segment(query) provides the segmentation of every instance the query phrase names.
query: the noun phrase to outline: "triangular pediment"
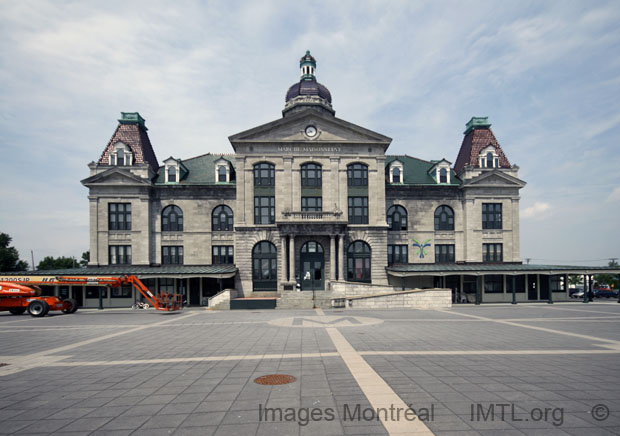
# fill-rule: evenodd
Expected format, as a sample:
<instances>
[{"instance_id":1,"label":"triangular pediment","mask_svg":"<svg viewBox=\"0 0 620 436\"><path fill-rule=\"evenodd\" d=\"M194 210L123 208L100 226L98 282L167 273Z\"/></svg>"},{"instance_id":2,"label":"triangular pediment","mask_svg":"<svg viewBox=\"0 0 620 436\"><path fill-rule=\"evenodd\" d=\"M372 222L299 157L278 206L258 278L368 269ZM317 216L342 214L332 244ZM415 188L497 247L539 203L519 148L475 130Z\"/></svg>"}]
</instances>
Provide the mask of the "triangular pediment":
<instances>
[{"instance_id":1,"label":"triangular pediment","mask_svg":"<svg viewBox=\"0 0 620 436\"><path fill-rule=\"evenodd\" d=\"M391 138L338 118L315 111L309 110L289 115L283 118L236 134L228 137L235 150L237 144L248 143L305 143L309 144L316 143L382 143L387 146L391 142ZM316 133L312 136L312 132L306 130L310 125L316 129Z\"/></svg>"},{"instance_id":2,"label":"triangular pediment","mask_svg":"<svg viewBox=\"0 0 620 436\"><path fill-rule=\"evenodd\" d=\"M81 182L84 186L103 185L122 185L127 186L146 185L150 185L151 182L132 173L127 169L115 167L94 175L83 180Z\"/></svg>"},{"instance_id":3,"label":"triangular pediment","mask_svg":"<svg viewBox=\"0 0 620 436\"><path fill-rule=\"evenodd\" d=\"M462 185L463 188L472 187L508 187L521 188L525 186L525 182L500 170L492 170L494 171L484 172L479 175L478 176L468 180Z\"/></svg>"}]
</instances>

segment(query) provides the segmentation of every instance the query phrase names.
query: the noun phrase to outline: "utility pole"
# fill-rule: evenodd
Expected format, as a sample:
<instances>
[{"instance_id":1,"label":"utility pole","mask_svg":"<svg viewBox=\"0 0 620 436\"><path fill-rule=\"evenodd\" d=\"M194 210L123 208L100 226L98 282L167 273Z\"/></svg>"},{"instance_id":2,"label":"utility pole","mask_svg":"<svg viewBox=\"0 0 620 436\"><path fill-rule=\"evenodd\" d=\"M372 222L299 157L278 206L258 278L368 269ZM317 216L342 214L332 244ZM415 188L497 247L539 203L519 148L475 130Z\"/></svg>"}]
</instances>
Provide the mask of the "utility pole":
<instances>
[{"instance_id":1,"label":"utility pole","mask_svg":"<svg viewBox=\"0 0 620 436\"><path fill-rule=\"evenodd\" d=\"M32 271L36 270L35 269L34 260L33 250L31 250L31 254L32 266Z\"/></svg>"}]
</instances>

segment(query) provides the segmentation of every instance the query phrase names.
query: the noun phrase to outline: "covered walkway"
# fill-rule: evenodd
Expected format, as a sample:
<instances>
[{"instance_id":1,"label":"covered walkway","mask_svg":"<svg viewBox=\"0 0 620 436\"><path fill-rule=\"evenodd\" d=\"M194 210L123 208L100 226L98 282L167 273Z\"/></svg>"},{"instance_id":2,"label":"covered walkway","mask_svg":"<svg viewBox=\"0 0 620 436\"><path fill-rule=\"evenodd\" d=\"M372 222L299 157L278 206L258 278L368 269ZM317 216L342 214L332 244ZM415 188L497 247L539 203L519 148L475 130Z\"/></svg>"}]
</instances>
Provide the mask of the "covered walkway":
<instances>
[{"instance_id":1,"label":"covered walkway","mask_svg":"<svg viewBox=\"0 0 620 436\"><path fill-rule=\"evenodd\" d=\"M387 268L390 284L401 287L402 289L415 288L445 287L453 290L453 303L467 302L472 303L508 302L513 303L533 301L570 301L568 281L569 274L583 276L585 285L592 291L594 274L616 274L620 277L620 268L581 266L516 264L504 263L500 264L408 264L394 265ZM588 302L587 293L583 301Z\"/></svg>"}]
</instances>

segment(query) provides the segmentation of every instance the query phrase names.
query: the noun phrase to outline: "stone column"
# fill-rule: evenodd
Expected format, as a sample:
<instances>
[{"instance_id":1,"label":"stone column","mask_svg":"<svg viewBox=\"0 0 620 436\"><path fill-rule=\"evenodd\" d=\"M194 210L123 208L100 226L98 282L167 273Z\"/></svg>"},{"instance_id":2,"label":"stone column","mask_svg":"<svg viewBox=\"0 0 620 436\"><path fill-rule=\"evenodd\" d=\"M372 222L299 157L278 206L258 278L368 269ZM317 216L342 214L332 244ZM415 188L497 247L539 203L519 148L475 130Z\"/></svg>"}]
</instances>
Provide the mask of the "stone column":
<instances>
[{"instance_id":1,"label":"stone column","mask_svg":"<svg viewBox=\"0 0 620 436\"><path fill-rule=\"evenodd\" d=\"M290 277L290 281L295 281L296 276L295 273L295 250L294 235L290 235L289 244L289 255Z\"/></svg>"},{"instance_id":2,"label":"stone column","mask_svg":"<svg viewBox=\"0 0 620 436\"><path fill-rule=\"evenodd\" d=\"M286 248L286 236L281 236L280 240L281 240L281 273L280 272L281 281L285 281L288 280L287 273L287 269Z\"/></svg>"},{"instance_id":3,"label":"stone column","mask_svg":"<svg viewBox=\"0 0 620 436\"><path fill-rule=\"evenodd\" d=\"M336 262L335 241L335 235L330 235L330 280L335 280L336 278Z\"/></svg>"},{"instance_id":4,"label":"stone column","mask_svg":"<svg viewBox=\"0 0 620 436\"><path fill-rule=\"evenodd\" d=\"M338 252L338 258L339 268L338 266L339 271L339 275L338 279L343 281L346 280L346 273L344 265L345 248L344 245L344 235L340 235L339 237Z\"/></svg>"}]
</instances>

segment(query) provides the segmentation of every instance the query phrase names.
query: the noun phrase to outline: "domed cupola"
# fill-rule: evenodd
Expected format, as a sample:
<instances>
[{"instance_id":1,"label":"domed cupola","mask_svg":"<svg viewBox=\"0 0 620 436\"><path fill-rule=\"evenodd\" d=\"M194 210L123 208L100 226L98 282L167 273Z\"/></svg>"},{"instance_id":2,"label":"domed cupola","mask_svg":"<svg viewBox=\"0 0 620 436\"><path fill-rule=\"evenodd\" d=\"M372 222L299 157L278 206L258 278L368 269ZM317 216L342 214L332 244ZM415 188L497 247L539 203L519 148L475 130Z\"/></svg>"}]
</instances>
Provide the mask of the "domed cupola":
<instances>
[{"instance_id":1,"label":"domed cupola","mask_svg":"<svg viewBox=\"0 0 620 436\"><path fill-rule=\"evenodd\" d=\"M312 109L335 115L334 111L331 104L331 95L327 87L317 82L315 74L316 66L316 60L310 53L310 51L306 51L306 53L300 60L301 77L299 82L294 84L288 89L285 100L285 107L283 111L283 116L303 110Z\"/></svg>"}]
</instances>

